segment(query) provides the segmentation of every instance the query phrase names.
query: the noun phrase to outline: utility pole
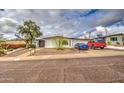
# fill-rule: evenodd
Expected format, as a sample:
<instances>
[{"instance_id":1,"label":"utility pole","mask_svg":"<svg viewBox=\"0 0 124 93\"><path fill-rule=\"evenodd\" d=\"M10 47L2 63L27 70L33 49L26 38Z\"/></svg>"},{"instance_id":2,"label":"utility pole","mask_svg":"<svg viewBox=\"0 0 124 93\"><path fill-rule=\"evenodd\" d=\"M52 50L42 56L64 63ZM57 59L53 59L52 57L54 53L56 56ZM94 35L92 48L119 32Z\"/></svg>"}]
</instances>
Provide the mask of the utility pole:
<instances>
[{"instance_id":1,"label":"utility pole","mask_svg":"<svg viewBox=\"0 0 124 93\"><path fill-rule=\"evenodd\" d=\"M106 27L105 29L106 37L108 34L108 32Z\"/></svg>"},{"instance_id":2,"label":"utility pole","mask_svg":"<svg viewBox=\"0 0 124 93\"><path fill-rule=\"evenodd\" d=\"M105 36L104 40L106 43L106 38L108 34L108 32L107 28L103 29L105 30Z\"/></svg>"},{"instance_id":3,"label":"utility pole","mask_svg":"<svg viewBox=\"0 0 124 93\"><path fill-rule=\"evenodd\" d=\"M89 32L89 39L91 39L91 32Z\"/></svg>"}]
</instances>

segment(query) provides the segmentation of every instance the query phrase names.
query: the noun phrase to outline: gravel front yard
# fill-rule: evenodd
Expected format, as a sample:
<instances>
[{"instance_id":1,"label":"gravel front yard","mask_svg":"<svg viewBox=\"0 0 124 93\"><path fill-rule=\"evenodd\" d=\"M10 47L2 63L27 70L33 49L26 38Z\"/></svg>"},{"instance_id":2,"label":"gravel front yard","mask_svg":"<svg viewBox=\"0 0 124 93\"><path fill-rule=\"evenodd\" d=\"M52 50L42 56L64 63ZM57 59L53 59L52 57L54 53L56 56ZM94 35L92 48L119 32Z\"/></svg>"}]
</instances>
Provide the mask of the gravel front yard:
<instances>
[{"instance_id":1,"label":"gravel front yard","mask_svg":"<svg viewBox=\"0 0 124 93\"><path fill-rule=\"evenodd\" d=\"M34 55L34 56L47 55L51 55L64 54L78 54L82 53L86 55L88 55L92 57L92 55L104 55L102 56L107 55L109 56L110 55L116 55L114 54L120 55L124 55L124 51L122 50L114 50L104 49L100 49L92 50L94 49L84 50L70 49L59 50L53 49L48 49L42 48L37 51L36 52Z\"/></svg>"}]
</instances>

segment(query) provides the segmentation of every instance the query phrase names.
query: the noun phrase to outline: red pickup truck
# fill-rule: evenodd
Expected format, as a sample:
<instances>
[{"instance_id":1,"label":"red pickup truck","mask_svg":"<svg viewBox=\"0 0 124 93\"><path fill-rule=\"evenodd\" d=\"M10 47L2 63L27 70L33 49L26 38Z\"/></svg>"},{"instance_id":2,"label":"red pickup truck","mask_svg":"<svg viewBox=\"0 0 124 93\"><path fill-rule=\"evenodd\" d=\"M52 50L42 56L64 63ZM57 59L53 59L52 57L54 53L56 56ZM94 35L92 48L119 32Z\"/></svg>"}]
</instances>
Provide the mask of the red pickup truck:
<instances>
[{"instance_id":1,"label":"red pickup truck","mask_svg":"<svg viewBox=\"0 0 124 93\"><path fill-rule=\"evenodd\" d=\"M105 44L104 40L100 39L93 39L95 40L90 40L88 43L89 48L97 49L96 48L104 49L105 46L106 48L106 42Z\"/></svg>"}]
</instances>

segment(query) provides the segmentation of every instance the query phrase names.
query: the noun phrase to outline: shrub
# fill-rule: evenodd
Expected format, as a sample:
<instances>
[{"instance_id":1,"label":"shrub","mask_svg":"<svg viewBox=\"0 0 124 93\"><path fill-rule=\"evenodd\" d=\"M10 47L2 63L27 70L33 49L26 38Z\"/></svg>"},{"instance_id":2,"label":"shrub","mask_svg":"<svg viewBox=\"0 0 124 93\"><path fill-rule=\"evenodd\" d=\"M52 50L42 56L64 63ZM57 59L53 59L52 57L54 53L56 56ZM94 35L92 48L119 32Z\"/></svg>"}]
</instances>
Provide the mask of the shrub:
<instances>
[{"instance_id":1,"label":"shrub","mask_svg":"<svg viewBox=\"0 0 124 93\"><path fill-rule=\"evenodd\" d=\"M32 44L28 44L27 43L26 48L36 48L36 45Z\"/></svg>"},{"instance_id":2,"label":"shrub","mask_svg":"<svg viewBox=\"0 0 124 93\"><path fill-rule=\"evenodd\" d=\"M7 51L14 51L12 50L14 49L11 48L7 49Z\"/></svg>"},{"instance_id":3,"label":"shrub","mask_svg":"<svg viewBox=\"0 0 124 93\"><path fill-rule=\"evenodd\" d=\"M64 50L64 48L57 48L57 50Z\"/></svg>"},{"instance_id":4,"label":"shrub","mask_svg":"<svg viewBox=\"0 0 124 93\"><path fill-rule=\"evenodd\" d=\"M120 43L118 42L115 43L118 45L120 45Z\"/></svg>"},{"instance_id":5,"label":"shrub","mask_svg":"<svg viewBox=\"0 0 124 93\"><path fill-rule=\"evenodd\" d=\"M106 42L109 44L107 45L111 45L111 42L110 41Z\"/></svg>"},{"instance_id":6,"label":"shrub","mask_svg":"<svg viewBox=\"0 0 124 93\"><path fill-rule=\"evenodd\" d=\"M0 49L0 56L4 55L5 53L3 49Z\"/></svg>"}]
</instances>

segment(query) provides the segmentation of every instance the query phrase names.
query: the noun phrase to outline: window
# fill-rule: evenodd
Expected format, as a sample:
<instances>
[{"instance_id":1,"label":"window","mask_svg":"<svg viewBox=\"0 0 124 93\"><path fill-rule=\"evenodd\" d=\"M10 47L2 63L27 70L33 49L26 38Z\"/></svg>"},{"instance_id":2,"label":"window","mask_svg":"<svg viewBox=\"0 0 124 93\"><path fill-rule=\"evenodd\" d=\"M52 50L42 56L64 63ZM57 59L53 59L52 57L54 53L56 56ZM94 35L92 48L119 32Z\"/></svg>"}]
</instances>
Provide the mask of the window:
<instances>
[{"instance_id":1,"label":"window","mask_svg":"<svg viewBox=\"0 0 124 93\"><path fill-rule=\"evenodd\" d=\"M68 45L68 41L67 40L63 40L62 43L62 45Z\"/></svg>"},{"instance_id":2,"label":"window","mask_svg":"<svg viewBox=\"0 0 124 93\"><path fill-rule=\"evenodd\" d=\"M124 37L122 37L122 41L124 41Z\"/></svg>"},{"instance_id":3,"label":"window","mask_svg":"<svg viewBox=\"0 0 124 93\"><path fill-rule=\"evenodd\" d=\"M110 40L113 41L117 41L117 37L111 37Z\"/></svg>"},{"instance_id":4,"label":"window","mask_svg":"<svg viewBox=\"0 0 124 93\"><path fill-rule=\"evenodd\" d=\"M95 42L105 42L104 39L96 39Z\"/></svg>"},{"instance_id":5,"label":"window","mask_svg":"<svg viewBox=\"0 0 124 93\"><path fill-rule=\"evenodd\" d=\"M104 40L97 40L97 42L104 42Z\"/></svg>"}]
</instances>

